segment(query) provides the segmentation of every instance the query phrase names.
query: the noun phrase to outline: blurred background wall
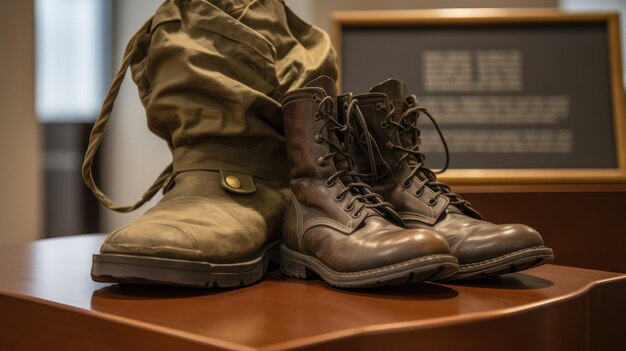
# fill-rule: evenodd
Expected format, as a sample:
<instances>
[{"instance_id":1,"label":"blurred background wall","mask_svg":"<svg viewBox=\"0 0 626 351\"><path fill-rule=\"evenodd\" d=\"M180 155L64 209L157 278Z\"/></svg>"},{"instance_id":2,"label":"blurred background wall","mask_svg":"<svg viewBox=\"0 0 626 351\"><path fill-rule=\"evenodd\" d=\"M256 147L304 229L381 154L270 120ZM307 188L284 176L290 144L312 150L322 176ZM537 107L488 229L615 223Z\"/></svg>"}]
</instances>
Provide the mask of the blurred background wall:
<instances>
[{"instance_id":1,"label":"blurred background wall","mask_svg":"<svg viewBox=\"0 0 626 351\"><path fill-rule=\"evenodd\" d=\"M35 47L34 40L34 0L0 1L0 217L0 243L14 243L32 240L41 237L43 229L41 215L42 207L40 164L40 126L35 117L34 62Z\"/></svg>"},{"instance_id":2,"label":"blurred background wall","mask_svg":"<svg viewBox=\"0 0 626 351\"><path fill-rule=\"evenodd\" d=\"M333 11L356 10L380 10L403 9L458 8L491 8L540 7L558 7L560 1L556 0L448 0L389 0L383 1L361 0L343 0L339 1L329 0L287 0L286 3L303 18L327 31L331 30L331 22L330 13Z\"/></svg>"},{"instance_id":3,"label":"blurred background wall","mask_svg":"<svg viewBox=\"0 0 626 351\"><path fill-rule=\"evenodd\" d=\"M116 101L114 113L108 126L102 148L101 169L102 188L115 201L126 204L137 200L171 160L170 152L165 142L152 134L147 128L145 111L139 99L136 87L129 74L126 78ZM128 40L153 13L162 2L161 0L113 0L113 54L115 71L119 65ZM161 197L160 193L148 204L130 214L122 214L111 211L102 207L100 211L101 231L110 231L127 223L141 214Z\"/></svg>"}]
</instances>

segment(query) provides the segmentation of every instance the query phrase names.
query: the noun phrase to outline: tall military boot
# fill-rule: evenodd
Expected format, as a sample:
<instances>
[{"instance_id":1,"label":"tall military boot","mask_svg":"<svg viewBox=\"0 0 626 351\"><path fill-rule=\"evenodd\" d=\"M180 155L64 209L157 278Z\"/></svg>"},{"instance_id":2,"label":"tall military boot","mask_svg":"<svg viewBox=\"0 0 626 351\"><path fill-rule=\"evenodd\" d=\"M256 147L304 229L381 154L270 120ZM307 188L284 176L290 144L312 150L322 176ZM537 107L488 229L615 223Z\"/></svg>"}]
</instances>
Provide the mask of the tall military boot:
<instances>
[{"instance_id":1,"label":"tall military boot","mask_svg":"<svg viewBox=\"0 0 626 351\"><path fill-rule=\"evenodd\" d=\"M447 239L452 255L458 258L460 269L451 279L472 279L524 270L551 261L554 257L551 249L544 246L542 238L533 228L519 224L497 225L483 220L480 214L462 197L452 192L449 186L437 181L436 174L424 164L424 155L419 151L420 131L417 127L417 119L423 115L427 116L434 124L441 137L447 152L447 146L438 126L427 110L417 104L416 96L408 96L406 84L394 79L389 79L372 88L369 93L353 96L347 95L340 97L340 106L347 115L362 114L377 147L367 152L363 138L351 140L354 146L372 156L357 158L357 171L365 172L374 169L367 178L374 190L395 206L408 228L427 228L435 230Z\"/></svg>"},{"instance_id":2,"label":"tall military boot","mask_svg":"<svg viewBox=\"0 0 626 351\"><path fill-rule=\"evenodd\" d=\"M449 255L447 241L432 230L426 228L406 229L400 227L401 221L391 206L359 179L360 175L351 169L352 161L342 148L336 136L337 132L349 133L348 127L338 122L336 110L336 89L334 80L323 76L309 83L306 87L289 92L282 98L288 158L292 164L290 176L291 202L286 212L283 227L283 237L284 243L281 247L281 270L288 276L307 279L312 271L331 285L339 287L363 287L381 284L394 284L447 277L458 269L456 259Z\"/></svg>"},{"instance_id":3,"label":"tall military boot","mask_svg":"<svg viewBox=\"0 0 626 351\"><path fill-rule=\"evenodd\" d=\"M327 35L317 28L301 21L279 0L197 0L181 1L167 0L129 42L120 70L115 78L93 129L83 168L83 177L98 199L111 209L124 212L135 210L162 188L165 196L159 203L132 223L111 233L93 259L92 276L95 281L107 282L167 284L200 287L232 287L254 283L261 278L270 260L278 254L282 217L289 201L288 172L281 107L278 100L286 92L321 74L336 76L336 57ZM146 110L149 129L168 143L172 151L173 161L138 202L130 206L117 205L97 188L91 170L92 160L100 143L120 85L129 66Z\"/></svg>"}]
</instances>

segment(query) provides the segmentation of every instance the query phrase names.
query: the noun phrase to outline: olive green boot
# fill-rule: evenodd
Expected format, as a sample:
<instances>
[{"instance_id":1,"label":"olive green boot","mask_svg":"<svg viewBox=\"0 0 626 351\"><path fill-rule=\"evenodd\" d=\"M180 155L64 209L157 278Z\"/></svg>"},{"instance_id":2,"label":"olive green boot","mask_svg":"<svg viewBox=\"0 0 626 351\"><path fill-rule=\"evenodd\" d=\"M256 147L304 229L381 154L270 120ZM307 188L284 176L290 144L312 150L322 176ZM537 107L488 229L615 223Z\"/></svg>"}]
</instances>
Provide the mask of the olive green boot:
<instances>
[{"instance_id":1,"label":"olive green boot","mask_svg":"<svg viewBox=\"0 0 626 351\"><path fill-rule=\"evenodd\" d=\"M162 188L165 196L158 204L132 223L111 233L102 245L101 252L93 256L92 279L102 282L167 284L200 287L232 287L254 283L262 277L270 260L277 255L282 217L289 201L288 174L281 108L278 99L286 92L321 74L337 77L336 57L326 33L302 21L279 0L211 1L196 0L174 1L167 0L129 42L120 70L115 78L93 129L83 168L83 178L99 200L111 209L126 212L136 209ZM149 129L166 141L172 150L173 160L138 203L128 206L117 205L97 188L91 170L92 161L100 143L118 91L128 66L139 89L139 95L146 110Z\"/></svg>"}]
</instances>

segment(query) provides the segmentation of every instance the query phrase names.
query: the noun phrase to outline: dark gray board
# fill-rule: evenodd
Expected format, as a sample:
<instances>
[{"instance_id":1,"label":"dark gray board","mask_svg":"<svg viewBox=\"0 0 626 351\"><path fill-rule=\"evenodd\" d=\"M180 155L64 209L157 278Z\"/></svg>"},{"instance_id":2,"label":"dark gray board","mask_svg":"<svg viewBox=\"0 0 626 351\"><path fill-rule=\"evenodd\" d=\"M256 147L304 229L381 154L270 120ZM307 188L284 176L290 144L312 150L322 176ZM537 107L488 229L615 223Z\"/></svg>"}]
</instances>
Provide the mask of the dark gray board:
<instances>
[{"instance_id":1,"label":"dark gray board","mask_svg":"<svg viewBox=\"0 0 626 351\"><path fill-rule=\"evenodd\" d=\"M451 155L451 169L503 169L582 168L617 168L610 78L608 41L606 22L592 23L576 23L445 26L343 26L341 34L341 64L343 92L366 92L370 87L387 78L394 77L406 82L411 92L419 96L500 96L565 95L569 97L569 113L566 119L547 125L542 123L502 125L498 123L477 124L441 124L444 134L453 134L455 129L474 130L522 129L527 130L558 129L570 131L572 136L571 152L552 153L502 152L490 153L457 151ZM515 50L522 53L523 61L523 87L521 91L491 92L426 91L423 76L423 53L428 50ZM427 154L429 166L436 168L443 164L443 153L432 152ZM427 123L423 122L425 136L436 132Z\"/></svg>"}]
</instances>

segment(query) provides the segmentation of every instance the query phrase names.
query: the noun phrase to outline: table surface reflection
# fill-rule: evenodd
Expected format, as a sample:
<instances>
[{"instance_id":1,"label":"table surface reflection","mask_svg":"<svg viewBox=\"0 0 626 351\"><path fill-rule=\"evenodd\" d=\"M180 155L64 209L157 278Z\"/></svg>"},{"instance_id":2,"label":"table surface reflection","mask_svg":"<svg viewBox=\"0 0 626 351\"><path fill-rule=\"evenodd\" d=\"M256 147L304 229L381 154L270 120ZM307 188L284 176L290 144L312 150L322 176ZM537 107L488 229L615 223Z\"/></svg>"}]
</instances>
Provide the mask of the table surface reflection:
<instances>
[{"instance_id":1,"label":"table surface reflection","mask_svg":"<svg viewBox=\"0 0 626 351\"><path fill-rule=\"evenodd\" d=\"M165 333L172 332L184 338L191 338L213 345L217 339L226 347L290 347L367 333L374 334L387 330L430 328L439 325L465 323L510 315L560 303L585 294L596 286L626 280L623 274L551 265L487 280L454 284L420 283L402 286L353 290L336 289L319 280L296 280L283 277L278 270L271 270L260 283L239 289L212 290L160 286L107 284L93 282L90 278L91 255L97 251L105 236L96 234L44 240L28 244L0 247L0 294L34 301L41 300L62 308L69 308L104 318L111 318L146 328L156 328Z\"/></svg>"}]
</instances>

